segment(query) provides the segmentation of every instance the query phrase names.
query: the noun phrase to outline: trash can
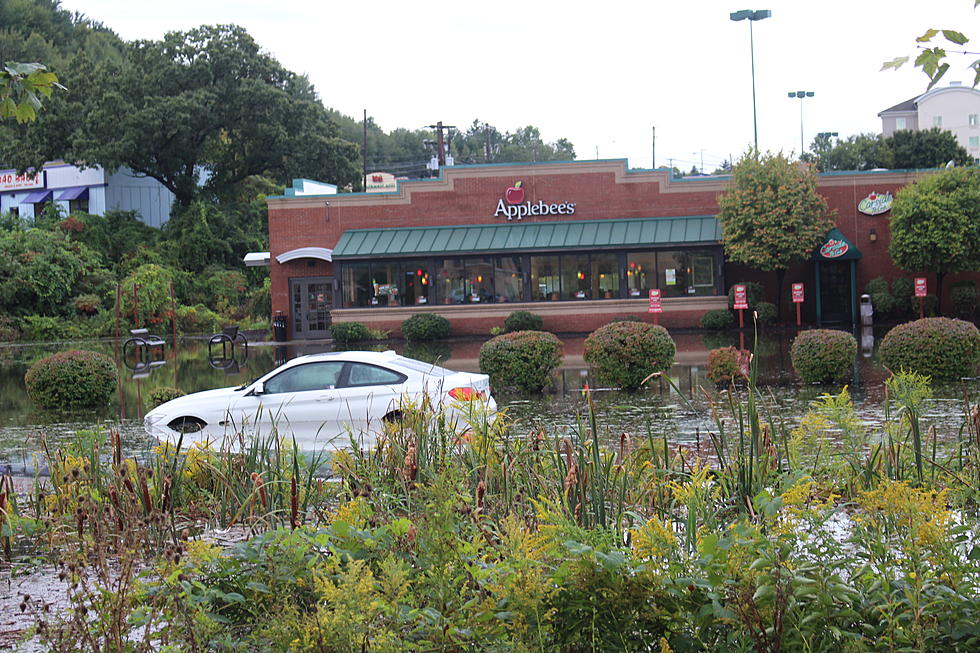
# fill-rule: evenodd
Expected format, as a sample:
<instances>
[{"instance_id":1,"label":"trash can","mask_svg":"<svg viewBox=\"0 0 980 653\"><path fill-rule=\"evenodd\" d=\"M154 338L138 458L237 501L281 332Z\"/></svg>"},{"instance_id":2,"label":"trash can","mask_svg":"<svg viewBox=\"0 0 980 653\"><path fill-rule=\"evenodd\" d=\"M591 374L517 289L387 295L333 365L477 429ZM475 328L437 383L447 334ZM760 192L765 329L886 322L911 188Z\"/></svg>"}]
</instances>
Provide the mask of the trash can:
<instances>
[{"instance_id":1,"label":"trash can","mask_svg":"<svg viewBox=\"0 0 980 653\"><path fill-rule=\"evenodd\" d=\"M871 326L873 323L873 315L874 311L870 295L866 294L860 295L860 303L859 310L862 326Z\"/></svg>"},{"instance_id":2,"label":"trash can","mask_svg":"<svg viewBox=\"0 0 980 653\"><path fill-rule=\"evenodd\" d=\"M277 311L272 321L274 342L283 342L287 341L287 319L285 314L281 311Z\"/></svg>"}]
</instances>

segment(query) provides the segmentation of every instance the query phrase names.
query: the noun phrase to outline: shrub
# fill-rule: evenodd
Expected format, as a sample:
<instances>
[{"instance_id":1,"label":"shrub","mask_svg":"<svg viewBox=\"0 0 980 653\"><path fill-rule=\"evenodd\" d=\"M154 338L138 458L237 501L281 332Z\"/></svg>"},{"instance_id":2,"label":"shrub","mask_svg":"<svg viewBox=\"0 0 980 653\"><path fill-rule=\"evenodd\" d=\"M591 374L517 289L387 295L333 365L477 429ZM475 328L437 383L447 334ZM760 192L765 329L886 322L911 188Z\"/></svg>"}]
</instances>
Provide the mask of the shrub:
<instances>
[{"instance_id":1,"label":"shrub","mask_svg":"<svg viewBox=\"0 0 980 653\"><path fill-rule=\"evenodd\" d=\"M412 316L404 321L401 326L404 338L409 341L427 341L447 338L450 334L450 323L447 318L433 313L421 313Z\"/></svg>"},{"instance_id":2,"label":"shrub","mask_svg":"<svg viewBox=\"0 0 980 653\"><path fill-rule=\"evenodd\" d=\"M155 407L172 400L185 395L183 391L173 387L160 387L151 389L148 394L148 397L152 407Z\"/></svg>"},{"instance_id":3,"label":"shrub","mask_svg":"<svg viewBox=\"0 0 980 653\"><path fill-rule=\"evenodd\" d=\"M892 280L892 295L895 300L895 316L899 318L903 318L912 314L913 307L911 301L914 297L914 283L912 279L903 277L899 277ZM914 308L917 315L918 309L917 304Z\"/></svg>"},{"instance_id":4,"label":"shrub","mask_svg":"<svg viewBox=\"0 0 980 653\"><path fill-rule=\"evenodd\" d=\"M851 334L843 331L824 329L816 329L802 332L793 341L791 348L791 360L794 368L804 382L811 383L831 382L847 378L851 371L857 350L857 342Z\"/></svg>"},{"instance_id":5,"label":"shrub","mask_svg":"<svg viewBox=\"0 0 980 653\"><path fill-rule=\"evenodd\" d=\"M760 283L751 281L740 281L732 285L729 290L729 308L734 308L734 285L744 285L746 288L746 293L748 308L749 312L755 310L758 303L764 300L764 291L763 287Z\"/></svg>"},{"instance_id":6,"label":"shrub","mask_svg":"<svg viewBox=\"0 0 980 653\"><path fill-rule=\"evenodd\" d=\"M968 320L972 320L976 311L977 303L977 291L976 284L971 281L962 281L953 284L950 288L950 297L956 316L961 319Z\"/></svg>"},{"instance_id":7,"label":"shrub","mask_svg":"<svg viewBox=\"0 0 980 653\"><path fill-rule=\"evenodd\" d=\"M181 334L211 334L216 332L222 327L222 317L200 304L195 306L178 306L177 311L177 327Z\"/></svg>"},{"instance_id":8,"label":"shrub","mask_svg":"<svg viewBox=\"0 0 980 653\"><path fill-rule=\"evenodd\" d=\"M521 331L543 331L543 318L536 314L526 311L514 311L504 320L504 329L506 333Z\"/></svg>"},{"instance_id":9,"label":"shrub","mask_svg":"<svg viewBox=\"0 0 980 653\"><path fill-rule=\"evenodd\" d=\"M553 334L539 331L519 331L498 336L483 344L480 350L479 363L481 372L489 375L492 386L496 388L513 387L526 392L540 392L549 382L551 374L562 362L563 343Z\"/></svg>"},{"instance_id":10,"label":"shrub","mask_svg":"<svg viewBox=\"0 0 980 653\"><path fill-rule=\"evenodd\" d=\"M733 326L735 322L735 318L732 312L726 309L710 310L702 316L700 321L701 327L706 329L721 330L729 328Z\"/></svg>"},{"instance_id":11,"label":"shrub","mask_svg":"<svg viewBox=\"0 0 980 653\"><path fill-rule=\"evenodd\" d=\"M102 354L89 351L74 350L54 354L41 359L32 365L25 376L26 391L32 401L45 408L66 409L94 407L109 401L117 388L117 373L113 360Z\"/></svg>"},{"instance_id":12,"label":"shrub","mask_svg":"<svg viewBox=\"0 0 980 653\"><path fill-rule=\"evenodd\" d=\"M661 326L644 323L620 322L606 325L591 333L584 342L584 357L593 369L599 383L617 386L627 390L638 389L645 378L656 372L668 370L673 363L676 346L666 329Z\"/></svg>"},{"instance_id":13,"label":"shrub","mask_svg":"<svg viewBox=\"0 0 980 653\"><path fill-rule=\"evenodd\" d=\"M888 282L884 277L879 276L869 281L866 285L864 290L865 294L874 295L880 293L889 293Z\"/></svg>"},{"instance_id":14,"label":"shrub","mask_svg":"<svg viewBox=\"0 0 980 653\"><path fill-rule=\"evenodd\" d=\"M69 339L71 335L71 325L70 321L57 317L34 315L25 315L19 321L19 328L25 340L46 342Z\"/></svg>"},{"instance_id":15,"label":"shrub","mask_svg":"<svg viewBox=\"0 0 980 653\"><path fill-rule=\"evenodd\" d=\"M345 322L341 323L334 323L329 328L332 339L337 342L342 343L356 342L369 340L371 336L370 330L364 324L357 322Z\"/></svg>"},{"instance_id":16,"label":"shrub","mask_svg":"<svg viewBox=\"0 0 980 653\"><path fill-rule=\"evenodd\" d=\"M876 318L880 320L889 316L895 311L896 305L896 300L889 292L877 292L870 295L872 304Z\"/></svg>"},{"instance_id":17,"label":"shrub","mask_svg":"<svg viewBox=\"0 0 980 653\"><path fill-rule=\"evenodd\" d=\"M932 317L937 316L938 306L938 299L936 295L928 294L922 298L912 296L908 303L911 315L918 316L920 312L920 300L921 298L922 315Z\"/></svg>"},{"instance_id":18,"label":"shrub","mask_svg":"<svg viewBox=\"0 0 980 653\"><path fill-rule=\"evenodd\" d=\"M955 379L974 374L980 361L980 333L974 324L961 320L941 317L921 319L896 326L887 333L880 346L881 362L892 371L909 370L938 379Z\"/></svg>"},{"instance_id":19,"label":"shrub","mask_svg":"<svg viewBox=\"0 0 980 653\"><path fill-rule=\"evenodd\" d=\"M444 341L440 342L407 342L402 353L406 357L433 364L442 365L451 357L451 348L449 343Z\"/></svg>"},{"instance_id":20,"label":"shrub","mask_svg":"<svg viewBox=\"0 0 980 653\"><path fill-rule=\"evenodd\" d=\"M72 300L75 310L79 313L86 315L93 315L97 313L101 307L102 303L100 298L97 294L88 293L76 297Z\"/></svg>"},{"instance_id":21,"label":"shrub","mask_svg":"<svg viewBox=\"0 0 980 653\"><path fill-rule=\"evenodd\" d=\"M775 324L777 320L777 306L769 302L761 301L756 304L755 310L757 314L757 323L765 326Z\"/></svg>"},{"instance_id":22,"label":"shrub","mask_svg":"<svg viewBox=\"0 0 980 653\"><path fill-rule=\"evenodd\" d=\"M742 355L734 346L728 346L709 351L707 374L708 379L717 384L728 384L742 371L743 356L747 357L747 353Z\"/></svg>"},{"instance_id":23,"label":"shrub","mask_svg":"<svg viewBox=\"0 0 980 653\"><path fill-rule=\"evenodd\" d=\"M17 340L20 336L20 332L13 319L5 315L0 315L0 342L9 342Z\"/></svg>"}]
</instances>

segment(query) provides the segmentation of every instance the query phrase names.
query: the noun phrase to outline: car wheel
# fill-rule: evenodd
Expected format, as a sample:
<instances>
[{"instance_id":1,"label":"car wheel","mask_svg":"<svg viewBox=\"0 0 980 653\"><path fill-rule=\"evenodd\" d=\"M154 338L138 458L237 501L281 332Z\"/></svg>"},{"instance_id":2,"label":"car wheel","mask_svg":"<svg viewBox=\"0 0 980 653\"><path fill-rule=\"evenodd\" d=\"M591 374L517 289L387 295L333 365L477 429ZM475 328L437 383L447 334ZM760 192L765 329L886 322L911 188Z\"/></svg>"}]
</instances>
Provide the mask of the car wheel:
<instances>
[{"instance_id":1,"label":"car wheel","mask_svg":"<svg viewBox=\"0 0 980 653\"><path fill-rule=\"evenodd\" d=\"M185 416L176 419L169 423L168 425L171 429L180 433L193 433L201 431L206 425L206 423L198 418Z\"/></svg>"}]
</instances>

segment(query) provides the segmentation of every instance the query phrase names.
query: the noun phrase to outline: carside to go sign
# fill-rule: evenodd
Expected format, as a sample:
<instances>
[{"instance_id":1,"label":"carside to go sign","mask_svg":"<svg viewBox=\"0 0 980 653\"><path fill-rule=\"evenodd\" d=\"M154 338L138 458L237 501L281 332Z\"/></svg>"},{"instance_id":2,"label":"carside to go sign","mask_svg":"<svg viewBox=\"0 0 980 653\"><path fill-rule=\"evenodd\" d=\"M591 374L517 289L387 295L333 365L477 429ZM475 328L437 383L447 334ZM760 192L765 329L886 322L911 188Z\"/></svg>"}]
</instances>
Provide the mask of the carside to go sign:
<instances>
[{"instance_id":1,"label":"carside to go sign","mask_svg":"<svg viewBox=\"0 0 980 653\"><path fill-rule=\"evenodd\" d=\"M915 278L914 283L914 289L915 297L927 297L927 282L926 278Z\"/></svg>"},{"instance_id":2,"label":"carside to go sign","mask_svg":"<svg viewBox=\"0 0 980 653\"><path fill-rule=\"evenodd\" d=\"M748 309L746 285L734 285L734 308L737 310L741 310Z\"/></svg>"},{"instance_id":3,"label":"carside to go sign","mask_svg":"<svg viewBox=\"0 0 980 653\"><path fill-rule=\"evenodd\" d=\"M795 303L804 303L804 283L792 283L792 301Z\"/></svg>"},{"instance_id":4,"label":"carside to go sign","mask_svg":"<svg viewBox=\"0 0 980 653\"><path fill-rule=\"evenodd\" d=\"M663 311L661 301L661 291L658 289L651 289L649 292L649 306L648 313L660 313Z\"/></svg>"}]
</instances>

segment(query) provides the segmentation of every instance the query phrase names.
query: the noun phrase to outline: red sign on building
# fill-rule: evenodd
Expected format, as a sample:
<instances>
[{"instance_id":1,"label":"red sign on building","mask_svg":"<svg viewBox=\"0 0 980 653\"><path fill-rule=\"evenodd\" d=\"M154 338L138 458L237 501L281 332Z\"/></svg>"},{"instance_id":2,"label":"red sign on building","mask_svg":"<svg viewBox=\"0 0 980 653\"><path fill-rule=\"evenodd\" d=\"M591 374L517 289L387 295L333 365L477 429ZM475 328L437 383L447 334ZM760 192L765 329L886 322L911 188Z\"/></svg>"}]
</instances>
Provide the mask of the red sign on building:
<instances>
[{"instance_id":1,"label":"red sign on building","mask_svg":"<svg viewBox=\"0 0 980 653\"><path fill-rule=\"evenodd\" d=\"M649 306L648 313L659 313L663 312L661 301L661 291L658 289L651 289L649 292Z\"/></svg>"},{"instance_id":2,"label":"red sign on building","mask_svg":"<svg viewBox=\"0 0 980 653\"><path fill-rule=\"evenodd\" d=\"M804 283L792 283L792 301L795 303L804 303Z\"/></svg>"},{"instance_id":3,"label":"red sign on building","mask_svg":"<svg viewBox=\"0 0 980 653\"><path fill-rule=\"evenodd\" d=\"M927 297L927 282L926 278L915 278L914 283L914 287L915 297Z\"/></svg>"},{"instance_id":4,"label":"red sign on building","mask_svg":"<svg viewBox=\"0 0 980 653\"><path fill-rule=\"evenodd\" d=\"M746 286L741 284L734 286L734 307L736 310L743 309L748 309Z\"/></svg>"}]
</instances>

